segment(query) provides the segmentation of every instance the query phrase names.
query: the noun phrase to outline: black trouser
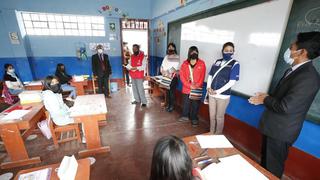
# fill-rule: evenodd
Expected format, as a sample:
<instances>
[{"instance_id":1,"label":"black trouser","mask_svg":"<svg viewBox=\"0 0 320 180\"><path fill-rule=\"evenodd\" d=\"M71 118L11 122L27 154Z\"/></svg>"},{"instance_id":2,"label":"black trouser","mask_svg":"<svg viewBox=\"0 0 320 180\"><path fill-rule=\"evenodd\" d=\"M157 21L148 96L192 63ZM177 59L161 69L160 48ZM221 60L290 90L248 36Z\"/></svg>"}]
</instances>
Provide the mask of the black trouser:
<instances>
[{"instance_id":1,"label":"black trouser","mask_svg":"<svg viewBox=\"0 0 320 180\"><path fill-rule=\"evenodd\" d=\"M109 95L109 75L102 75L104 76L99 76L97 77L98 85L98 93L101 94L103 93L104 94L107 96Z\"/></svg>"},{"instance_id":2,"label":"black trouser","mask_svg":"<svg viewBox=\"0 0 320 180\"><path fill-rule=\"evenodd\" d=\"M174 77L171 82L170 87L170 88L171 89L167 90L168 106L170 109L170 107L174 107L175 105L175 92L178 82L178 78L176 77Z\"/></svg>"},{"instance_id":3,"label":"black trouser","mask_svg":"<svg viewBox=\"0 0 320 180\"><path fill-rule=\"evenodd\" d=\"M128 86L130 83L129 72L130 71L125 68L124 70L125 72L126 82Z\"/></svg>"},{"instance_id":4,"label":"black trouser","mask_svg":"<svg viewBox=\"0 0 320 180\"><path fill-rule=\"evenodd\" d=\"M261 165L266 169L281 179L281 177L284 171L285 162L288 156L289 148L291 145L290 143L286 142L263 135L262 151L261 158Z\"/></svg>"},{"instance_id":5,"label":"black trouser","mask_svg":"<svg viewBox=\"0 0 320 180\"><path fill-rule=\"evenodd\" d=\"M192 124L198 124L198 117L197 115L199 110L200 104L200 100L193 100L189 99L189 94L183 94L183 109L182 116L185 117L190 117Z\"/></svg>"}]
</instances>

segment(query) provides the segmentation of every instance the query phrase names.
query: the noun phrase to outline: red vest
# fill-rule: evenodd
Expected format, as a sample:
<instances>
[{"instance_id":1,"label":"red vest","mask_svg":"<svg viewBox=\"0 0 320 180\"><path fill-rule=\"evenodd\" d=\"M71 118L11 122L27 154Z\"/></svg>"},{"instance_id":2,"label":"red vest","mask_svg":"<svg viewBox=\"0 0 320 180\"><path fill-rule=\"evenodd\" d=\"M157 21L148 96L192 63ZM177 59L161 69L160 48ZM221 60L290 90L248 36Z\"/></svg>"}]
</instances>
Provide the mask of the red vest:
<instances>
[{"instance_id":1,"label":"red vest","mask_svg":"<svg viewBox=\"0 0 320 180\"><path fill-rule=\"evenodd\" d=\"M141 50L140 52L136 57L133 53L131 56L131 66L134 67L142 66L144 57L144 54ZM130 71L132 70L129 71L131 78L136 79L143 79L144 77L144 70L142 71L137 70L135 71Z\"/></svg>"}]
</instances>

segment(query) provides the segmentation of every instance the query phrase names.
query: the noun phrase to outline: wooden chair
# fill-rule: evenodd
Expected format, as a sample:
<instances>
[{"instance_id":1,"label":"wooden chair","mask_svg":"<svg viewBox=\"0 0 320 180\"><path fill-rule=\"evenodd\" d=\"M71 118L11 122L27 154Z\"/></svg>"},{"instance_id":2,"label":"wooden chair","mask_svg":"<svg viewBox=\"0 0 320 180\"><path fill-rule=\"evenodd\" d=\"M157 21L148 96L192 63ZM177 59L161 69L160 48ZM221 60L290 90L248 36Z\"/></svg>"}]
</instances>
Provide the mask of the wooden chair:
<instances>
[{"instance_id":1,"label":"wooden chair","mask_svg":"<svg viewBox=\"0 0 320 180\"><path fill-rule=\"evenodd\" d=\"M49 126L52 136L53 141L56 148L60 147L59 146L59 143L62 143L74 140L78 140L78 142L81 142L81 139L80 132L78 124L70 124L62 126L58 126L54 124L53 120L52 120L48 111L46 111L46 116L49 122ZM67 136L64 140L63 138L63 134L61 133L64 133L67 132ZM74 136L69 137L70 134L69 132L74 132L76 133L71 133Z\"/></svg>"},{"instance_id":2,"label":"wooden chair","mask_svg":"<svg viewBox=\"0 0 320 180\"><path fill-rule=\"evenodd\" d=\"M95 83L96 79L93 73L92 74L91 78L92 76L92 84L93 90L93 94L96 94L96 92L98 88L99 87L96 87Z\"/></svg>"}]
</instances>

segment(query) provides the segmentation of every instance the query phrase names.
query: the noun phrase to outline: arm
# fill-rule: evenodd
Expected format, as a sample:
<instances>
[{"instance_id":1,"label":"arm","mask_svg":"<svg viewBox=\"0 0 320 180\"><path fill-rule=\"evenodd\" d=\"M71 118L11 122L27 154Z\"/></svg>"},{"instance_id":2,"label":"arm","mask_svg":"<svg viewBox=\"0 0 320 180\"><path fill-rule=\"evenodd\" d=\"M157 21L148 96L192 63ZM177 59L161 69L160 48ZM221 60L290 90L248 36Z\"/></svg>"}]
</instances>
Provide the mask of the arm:
<instances>
[{"instance_id":1,"label":"arm","mask_svg":"<svg viewBox=\"0 0 320 180\"><path fill-rule=\"evenodd\" d=\"M190 74L185 71L189 71L188 67L186 67L183 63L180 70L180 79L183 85L184 86L185 86L190 89L191 87L191 83L188 75L188 74Z\"/></svg>"},{"instance_id":2,"label":"arm","mask_svg":"<svg viewBox=\"0 0 320 180\"><path fill-rule=\"evenodd\" d=\"M309 103L307 102L312 101L312 100L317 92L319 87L315 85L315 81L307 78L308 77L302 77L298 79L297 79L295 83L292 83L292 87L289 87L290 89L282 99L277 99L271 96L266 96L266 97L263 102L266 107L270 110L279 113L295 113L302 107ZM306 86L308 89L308 91L306 91Z\"/></svg>"},{"instance_id":3,"label":"arm","mask_svg":"<svg viewBox=\"0 0 320 180\"><path fill-rule=\"evenodd\" d=\"M65 115L68 113L64 111L61 111L59 100L54 96L56 95L50 94L45 96L44 97L44 102L45 108L49 111L52 116L53 114L53 116L58 114L59 115Z\"/></svg>"},{"instance_id":4,"label":"arm","mask_svg":"<svg viewBox=\"0 0 320 180\"><path fill-rule=\"evenodd\" d=\"M146 57L144 57L142 63L142 65L140 66L135 67L138 69L136 70L143 71L147 68L146 67L147 62Z\"/></svg>"},{"instance_id":5,"label":"arm","mask_svg":"<svg viewBox=\"0 0 320 180\"><path fill-rule=\"evenodd\" d=\"M233 86L235 85L236 81L237 80L230 80L229 82L219 89L215 91L217 94L220 94L229 89Z\"/></svg>"},{"instance_id":6,"label":"arm","mask_svg":"<svg viewBox=\"0 0 320 180\"><path fill-rule=\"evenodd\" d=\"M196 88L201 88L203 87L203 83L205 78L206 70L205 64L203 64L202 68L201 66L201 71L199 77L196 79L194 79L195 83L194 81Z\"/></svg>"},{"instance_id":7,"label":"arm","mask_svg":"<svg viewBox=\"0 0 320 180\"><path fill-rule=\"evenodd\" d=\"M92 55L92 71L94 76L98 75L97 74L97 69L95 60L94 56L95 58L95 55Z\"/></svg>"},{"instance_id":8,"label":"arm","mask_svg":"<svg viewBox=\"0 0 320 180\"><path fill-rule=\"evenodd\" d=\"M108 55L105 55L106 65L107 63L107 68L109 72L109 76L110 75L112 74L112 70L109 59Z\"/></svg>"}]
</instances>

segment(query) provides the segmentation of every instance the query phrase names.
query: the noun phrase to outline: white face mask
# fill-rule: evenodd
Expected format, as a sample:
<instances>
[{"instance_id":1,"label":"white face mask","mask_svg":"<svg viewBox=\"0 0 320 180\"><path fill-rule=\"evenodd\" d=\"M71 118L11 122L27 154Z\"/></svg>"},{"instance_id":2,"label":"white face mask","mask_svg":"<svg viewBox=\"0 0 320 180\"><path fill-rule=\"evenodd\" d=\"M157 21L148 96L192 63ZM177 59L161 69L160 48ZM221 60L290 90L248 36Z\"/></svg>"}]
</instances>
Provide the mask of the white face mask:
<instances>
[{"instance_id":1,"label":"white face mask","mask_svg":"<svg viewBox=\"0 0 320 180\"><path fill-rule=\"evenodd\" d=\"M101 49L99 49L97 50L99 54L102 54L103 52L103 50Z\"/></svg>"},{"instance_id":2,"label":"white face mask","mask_svg":"<svg viewBox=\"0 0 320 180\"><path fill-rule=\"evenodd\" d=\"M292 65L294 61L294 59L290 57L291 55L291 50L288 48L284 54L283 58L284 56L284 60L287 64Z\"/></svg>"},{"instance_id":3,"label":"white face mask","mask_svg":"<svg viewBox=\"0 0 320 180\"><path fill-rule=\"evenodd\" d=\"M15 69L9 69L8 72L10 73L14 73L15 71Z\"/></svg>"}]
</instances>

